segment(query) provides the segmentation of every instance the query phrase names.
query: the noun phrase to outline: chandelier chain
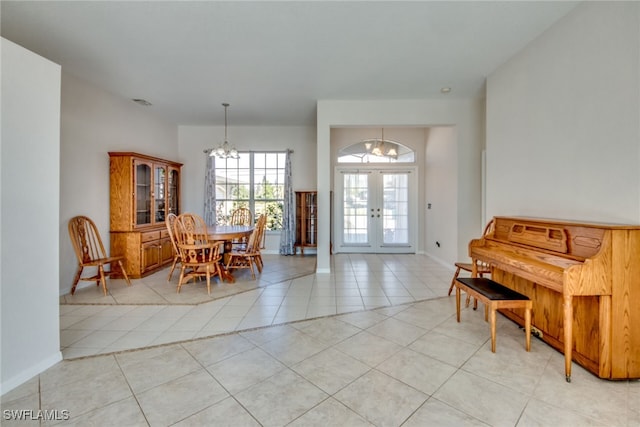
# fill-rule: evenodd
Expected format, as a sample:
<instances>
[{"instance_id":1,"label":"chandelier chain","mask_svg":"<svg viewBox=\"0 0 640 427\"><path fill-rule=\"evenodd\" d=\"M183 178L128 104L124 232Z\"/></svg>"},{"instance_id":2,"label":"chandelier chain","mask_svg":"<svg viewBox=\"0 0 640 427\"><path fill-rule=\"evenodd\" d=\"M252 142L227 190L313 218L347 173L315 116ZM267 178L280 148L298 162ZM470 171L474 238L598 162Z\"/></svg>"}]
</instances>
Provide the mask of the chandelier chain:
<instances>
[{"instance_id":1,"label":"chandelier chain","mask_svg":"<svg viewBox=\"0 0 640 427\"><path fill-rule=\"evenodd\" d=\"M227 109L230 105L227 103L222 103L225 110L224 135L224 141L219 145L217 149L211 151L209 156L216 156L222 159L239 159L239 153L235 147L230 148L229 146L227 132L228 123L227 122Z\"/></svg>"}]
</instances>

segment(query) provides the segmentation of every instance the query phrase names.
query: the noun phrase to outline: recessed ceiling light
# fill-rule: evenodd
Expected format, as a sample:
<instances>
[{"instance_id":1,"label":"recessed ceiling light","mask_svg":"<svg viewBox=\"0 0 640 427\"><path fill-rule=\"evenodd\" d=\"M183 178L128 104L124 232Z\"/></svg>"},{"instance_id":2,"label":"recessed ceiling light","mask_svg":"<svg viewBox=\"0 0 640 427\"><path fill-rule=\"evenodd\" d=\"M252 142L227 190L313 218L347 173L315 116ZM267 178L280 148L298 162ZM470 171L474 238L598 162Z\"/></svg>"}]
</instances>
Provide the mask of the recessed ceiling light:
<instances>
[{"instance_id":1,"label":"recessed ceiling light","mask_svg":"<svg viewBox=\"0 0 640 427\"><path fill-rule=\"evenodd\" d=\"M152 104L146 100L144 99L132 99L134 102L140 105L145 106L151 106Z\"/></svg>"},{"instance_id":2,"label":"recessed ceiling light","mask_svg":"<svg viewBox=\"0 0 640 427\"><path fill-rule=\"evenodd\" d=\"M444 87L442 88L441 89L441 93L449 93L451 92L451 88L449 87Z\"/></svg>"}]
</instances>

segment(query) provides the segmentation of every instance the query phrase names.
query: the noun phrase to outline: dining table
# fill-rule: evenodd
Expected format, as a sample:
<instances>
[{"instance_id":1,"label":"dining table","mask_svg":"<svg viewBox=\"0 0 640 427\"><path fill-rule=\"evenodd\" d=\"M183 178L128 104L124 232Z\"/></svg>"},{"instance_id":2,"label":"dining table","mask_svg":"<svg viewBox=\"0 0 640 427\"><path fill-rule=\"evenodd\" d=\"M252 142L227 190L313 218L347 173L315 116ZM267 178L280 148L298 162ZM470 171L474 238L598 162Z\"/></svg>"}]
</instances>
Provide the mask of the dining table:
<instances>
[{"instance_id":1,"label":"dining table","mask_svg":"<svg viewBox=\"0 0 640 427\"><path fill-rule=\"evenodd\" d=\"M212 241L224 241L224 249L223 260L224 258L224 254L230 253L232 249L232 243L234 239L239 239L245 237L249 237L255 228L253 225L249 226L241 225L213 225L207 227L208 239ZM223 262L222 275L222 279L232 283L236 281L231 272L227 270Z\"/></svg>"}]
</instances>

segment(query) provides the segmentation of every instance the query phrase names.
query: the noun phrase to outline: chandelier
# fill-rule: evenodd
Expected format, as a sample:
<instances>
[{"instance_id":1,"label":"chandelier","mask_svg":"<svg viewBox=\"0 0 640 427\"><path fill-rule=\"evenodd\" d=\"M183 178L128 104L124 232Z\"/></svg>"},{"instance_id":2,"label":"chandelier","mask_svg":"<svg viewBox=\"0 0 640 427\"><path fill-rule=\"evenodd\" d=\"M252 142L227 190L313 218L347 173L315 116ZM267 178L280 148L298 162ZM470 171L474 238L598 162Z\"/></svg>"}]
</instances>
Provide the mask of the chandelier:
<instances>
[{"instance_id":1,"label":"chandelier","mask_svg":"<svg viewBox=\"0 0 640 427\"><path fill-rule=\"evenodd\" d=\"M367 154L369 154L380 157L384 157L397 158L398 154L397 149L397 144L390 141L384 140L384 128L382 128L381 135L380 139L365 140L364 143L365 149Z\"/></svg>"},{"instance_id":2,"label":"chandelier","mask_svg":"<svg viewBox=\"0 0 640 427\"><path fill-rule=\"evenodd\" d=\"M215 156L222 159L229 159L227 158L235 159L239 159L239 153L235 147L230 147L227 137L227 107L229 107L229 103L223 103L225 111L225 125L224 142L215 149L211 150L209 156Z\"/></svg>"}]
</instances>

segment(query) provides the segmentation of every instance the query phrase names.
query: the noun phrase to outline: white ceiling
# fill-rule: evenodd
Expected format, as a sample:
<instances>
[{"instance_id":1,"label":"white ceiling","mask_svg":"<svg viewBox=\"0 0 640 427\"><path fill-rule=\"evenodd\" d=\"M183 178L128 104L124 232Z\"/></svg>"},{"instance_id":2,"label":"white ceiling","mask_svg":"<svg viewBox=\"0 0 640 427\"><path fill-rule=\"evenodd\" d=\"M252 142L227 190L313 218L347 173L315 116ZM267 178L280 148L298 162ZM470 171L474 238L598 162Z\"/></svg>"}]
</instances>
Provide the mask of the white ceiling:
<instances>
[{"instance_id":1,"label":"white ceiling","mask_svg":"<svg viewBox=\"0 0 640 427\"><path fill-rule=\"evenodd\" d=\"M221 124L224 120L223 101L231 104L228 112L230 125L305 125L315 124L317 99L388 99L465 98L481 96L488 75L577 4L565 1L470 1L355 1L293 1L283 2L261 1L126 1L4 1L0 2L1 32L2 36L61 65L64 71L126 98L143 98L153 103L149 110L176 124L202 125ZM448 95L441 94L441 87L452 87Z\"/></svg>"}]
</instances>

